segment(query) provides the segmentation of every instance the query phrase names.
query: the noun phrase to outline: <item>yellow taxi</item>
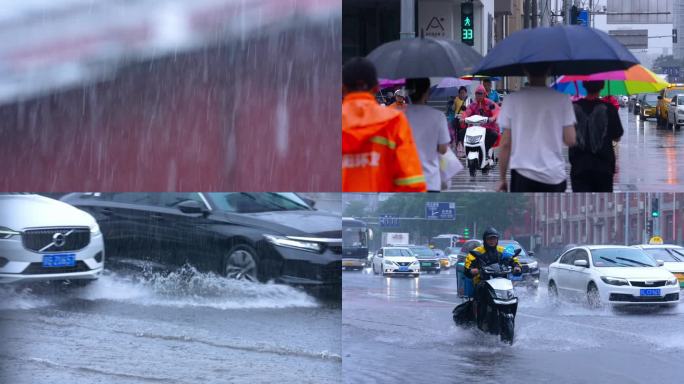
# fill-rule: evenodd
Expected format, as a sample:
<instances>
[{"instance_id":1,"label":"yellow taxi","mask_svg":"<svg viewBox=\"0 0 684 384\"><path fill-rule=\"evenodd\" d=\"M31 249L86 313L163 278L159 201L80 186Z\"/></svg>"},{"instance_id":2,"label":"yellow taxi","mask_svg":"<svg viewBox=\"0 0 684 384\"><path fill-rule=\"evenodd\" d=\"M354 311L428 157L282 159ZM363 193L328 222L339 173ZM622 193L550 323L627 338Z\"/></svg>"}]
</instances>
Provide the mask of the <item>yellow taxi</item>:
<instances>
[{"instance_id":1,"label":"yellow taxi","mask_svg":"<svg viewBox=\"0 0 684 384\"><path fill-rule=\"evenodd\" d=\"M635 107L638 111L641 120L645 120L649 118L657 117L656 112L656 108L659 101L658 95L654 94L644 94L640 95Z\"/></svg>"},{"instance_id":2,"label":"yellow taxi","mask_svg":"<svg viewBox=\"0 0 684 384\"><path fill-rule=\"evenodd\" d=\"M656 116L658 125L667 125L668 119L668 112L670 105L673 96L679 93L684 93L684 84L670 84L667 88L663 89L660 93L656 109Z\"/></svg>"}]
</instances>

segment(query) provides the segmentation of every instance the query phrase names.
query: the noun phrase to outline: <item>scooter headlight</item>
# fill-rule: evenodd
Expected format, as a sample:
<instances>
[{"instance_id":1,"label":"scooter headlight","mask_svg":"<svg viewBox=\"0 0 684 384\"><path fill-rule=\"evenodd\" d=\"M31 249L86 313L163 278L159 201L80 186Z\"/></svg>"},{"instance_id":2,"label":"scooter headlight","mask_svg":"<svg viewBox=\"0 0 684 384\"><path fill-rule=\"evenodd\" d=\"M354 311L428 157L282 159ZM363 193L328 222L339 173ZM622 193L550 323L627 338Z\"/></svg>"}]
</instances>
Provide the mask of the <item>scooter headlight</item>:
<instances>
[{"instance_id":1,"label":"scooter headlight","mask_svg":"<svg viewBox=\"0 0 684 384\"><path fill-rule=\"evenodd\" d=\"M535 261L528 264L529 269L536 269L538 266L538 262Z\"/></svg>"},{"instance_id":2,"label":"scooter headlight","mask_svg":"<svg viewBox=\"0 0 684 384\"><path fill-rule=\"evenodd\" d=\"M495 290L496 297L499 299L504 300L509 300L514 298L515 297L513 292L509 290Z\"/></svg>"},{"instance_id":3,"label":"scooter headlight","mask_svg":"<svg viewBox=\"0 0 684 384\"><path fill-rule=\"evenodd\" d=\"M482 135L477 135L479 136L466 136L466 143L469 144L475 144L479 143L482 137Z\"/></svg>"}]
</instances>

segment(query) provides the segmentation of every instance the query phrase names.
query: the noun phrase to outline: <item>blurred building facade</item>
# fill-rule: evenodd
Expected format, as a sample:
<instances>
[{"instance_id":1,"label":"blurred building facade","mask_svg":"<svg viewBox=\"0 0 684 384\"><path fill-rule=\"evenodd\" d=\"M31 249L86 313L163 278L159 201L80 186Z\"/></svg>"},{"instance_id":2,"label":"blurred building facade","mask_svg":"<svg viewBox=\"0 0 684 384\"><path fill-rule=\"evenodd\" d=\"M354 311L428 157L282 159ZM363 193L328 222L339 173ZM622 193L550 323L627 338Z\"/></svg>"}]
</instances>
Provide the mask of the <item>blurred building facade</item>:
<instances>
[{"instance_id":1,"label":"blurred building facade","mask_svg":"<svg viewBox=\"0 0 684 384\"><path fill-rule=\"evenodd\" d=\"M602 193L545 194L535 194L531 202L532 232L536 234L541 245L548 247L556 245L577 244L605 244L628 245L646 243L652 235L660 235L666 243L679 244L684 243L684 205L684 193L643 193L631 192L614 194ZM654 202L657 198L657 217L653 217Z\"/></svg>"}]
</instances>

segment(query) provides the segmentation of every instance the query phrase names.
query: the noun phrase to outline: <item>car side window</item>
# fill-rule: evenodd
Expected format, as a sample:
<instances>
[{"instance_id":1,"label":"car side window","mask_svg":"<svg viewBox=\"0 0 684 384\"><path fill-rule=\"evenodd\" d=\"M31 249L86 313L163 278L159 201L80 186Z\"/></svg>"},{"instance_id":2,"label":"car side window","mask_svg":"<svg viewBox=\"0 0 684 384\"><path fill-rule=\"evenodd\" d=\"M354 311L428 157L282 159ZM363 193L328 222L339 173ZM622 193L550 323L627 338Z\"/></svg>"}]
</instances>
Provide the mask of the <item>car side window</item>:
<instances>
[{"instance_id":1,"label":"car side window","mask_svg":"<svg viewBox=\"0 0 684 384\"><path fill-rule=\"evenodd\" d=\"M125 192L123 193L113 193L103 194L103 198L104 197L113 202L129 204L142 205L154 205L155 203L154 194L149 193Z\"/></svg>"},{"instance_id":2,"label":"car side window","mask_svg":"<svg viewBox=\"0 0 684 384\"><path fill-rule=\"evenodd\" d=\"M564 264L569 265L573 263L574 255L575 251L573 250L566 252L565 254L561 256L560 260L560 264Z\"/></svg>"}]
</instances>

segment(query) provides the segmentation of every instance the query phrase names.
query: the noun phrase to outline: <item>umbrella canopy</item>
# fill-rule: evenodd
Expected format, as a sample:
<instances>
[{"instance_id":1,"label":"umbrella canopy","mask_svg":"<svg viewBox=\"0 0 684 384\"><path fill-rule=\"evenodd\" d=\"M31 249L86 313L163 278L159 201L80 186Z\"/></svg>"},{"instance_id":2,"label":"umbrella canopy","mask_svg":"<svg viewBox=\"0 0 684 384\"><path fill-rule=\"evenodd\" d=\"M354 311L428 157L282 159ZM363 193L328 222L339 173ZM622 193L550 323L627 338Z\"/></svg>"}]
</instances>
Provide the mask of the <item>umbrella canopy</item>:
<instances>
[{"instance_id":1,"label":"umbrella canopy","mask_svg":"<svg viewBox=\"0 0 684 384\"><path fill-rule=\"evenodd\" d=\"M471 72L483 57L471 47L457 41L431 38L402 39L386 43L374 49L367 57L376 67L379 77L392 79L407 78L442 77L459 76Z\"/></svg>"},{"instance_id":2,"label":"umbrella canopy","mask_svg":"<svg viewBox=\"0 0 684 384\"><path fill-rule=\"evenodd\" d=\"M560 77L552 87L564 93L582 95L586 95L586 90L583 86L582 81L604 80L606 83L601 93L602 96L611 95L626 95L646 93L656 93L670 85L656 74L641 65L635 65L624 71L614 71L599 73L588 75L572 75Z\"/></svg>"},{"instance_id":3,"label":"umbrella canopy","mask_svg":"<svg viewBox=\"0 0 684 384\"><path fill-rule=\"evenodd\" d=\"M474 81L450 77L445 77L437 84L437 88L458 88L462 86L467 86L471 85Z\"/></svg>"},{"instance_id":4,"label":"umbrella canopy","mask_svg":"<svg viewBox=\"0 0 684 384\"><path fill-rule=\"evenodd\" d=\"M385 88L403 85L405 84L405 79L386 79L380 78L378 81L380 88Z\"/></svg>"},{"instance_id":5,"label":"umbrella canopy","mask_svg":"<svg viewBox=\"0 0 684 384\"><path fill-rule=\"evenodd\" d=\"M615 39L604 32L590 27L571 25L526 29L514 33L500 42L491 50L474 71L477 75L525 76L524 66L531 64L543 64L549 66L551 75L579 75L618 70L625 70L639 62L630 51Z\"/></svg>"}]
</instances>

